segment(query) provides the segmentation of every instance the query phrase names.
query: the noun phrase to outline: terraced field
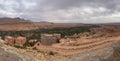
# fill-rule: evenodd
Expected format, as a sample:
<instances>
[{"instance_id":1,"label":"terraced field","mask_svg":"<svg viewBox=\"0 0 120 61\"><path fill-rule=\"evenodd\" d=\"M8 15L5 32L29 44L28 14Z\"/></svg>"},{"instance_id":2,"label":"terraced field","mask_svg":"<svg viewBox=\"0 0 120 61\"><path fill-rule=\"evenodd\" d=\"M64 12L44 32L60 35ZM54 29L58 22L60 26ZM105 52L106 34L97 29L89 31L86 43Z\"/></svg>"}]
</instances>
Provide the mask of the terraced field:
<instances>
[{"instance_id":1,"label":"terraced field","mask_svg":"<svg viewBox=\"0 0 120 61\"><path fill-rule=\"evenodd\" d=\"M84 43L78 46L66 46L59 44L55 44L51 46L43 46L41 45L39 49L47 51L52 51L56 52L61 55L68 55L66 56L71 55L73 55L78 54L84 52L95 50L106 47L106 46L110 46L111 44L116 42L120 40L120 36L116 36L118 37L108 37L104 38L106 37L98 38L88 39L84 39L77 41L77 43L81 43L80 42L85 40L89 42L84 42Z\"/></svg>"}]
</instances>

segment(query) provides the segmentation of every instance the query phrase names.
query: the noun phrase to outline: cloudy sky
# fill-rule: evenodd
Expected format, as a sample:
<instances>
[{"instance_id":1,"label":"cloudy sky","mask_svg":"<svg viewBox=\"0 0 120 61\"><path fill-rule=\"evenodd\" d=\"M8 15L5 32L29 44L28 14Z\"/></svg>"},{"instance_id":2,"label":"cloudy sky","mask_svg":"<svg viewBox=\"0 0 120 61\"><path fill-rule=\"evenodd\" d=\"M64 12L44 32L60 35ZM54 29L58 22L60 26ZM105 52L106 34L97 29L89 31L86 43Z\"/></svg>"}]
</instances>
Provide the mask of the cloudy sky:
<instances>
[{"instance_id":1,"label":"cloudy sky","mask_svg":"<svg viewBox=\"0 0 120 61\"><path fill-rule=\"evenodd\" d=\"M68 22L83 23L97 23L114 22L120 22L120 0L0 0L0 17L8 17L13 18L18 17L31 20L34 21L41 21L58 22L64 23Z\"/></svg>"}]
</instances>

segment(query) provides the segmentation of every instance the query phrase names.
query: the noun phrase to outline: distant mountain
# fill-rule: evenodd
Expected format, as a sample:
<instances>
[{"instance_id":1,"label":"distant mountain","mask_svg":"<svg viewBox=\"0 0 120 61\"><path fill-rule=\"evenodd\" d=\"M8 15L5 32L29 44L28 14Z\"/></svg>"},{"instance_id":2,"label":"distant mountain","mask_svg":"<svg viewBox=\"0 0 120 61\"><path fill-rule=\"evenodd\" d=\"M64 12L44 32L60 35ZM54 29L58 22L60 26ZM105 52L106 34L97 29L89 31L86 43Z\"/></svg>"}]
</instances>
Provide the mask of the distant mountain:
<instances>
[{"instance_id":1,"label":"distant mountain","mask_svg":"<svg viewBox=\"0 0 120 61\"><path fill-rule=\"evenodd\" d=\"M36 29L37 28L34 24L34 23L28 20L26 20L19 18L0 18L0 31L4 31L17 30L18 31L23 30L27 30Z\"/></svg>"},{"instance_id":2,"label":"distant mountain","mask_svg":"<svg viewBox=\"0 0 120 61\"><path fill-rule=\"evenodd\" d=\"M38 22L41 23L51 23L53 22L43 21Z\"/></svg>"},{"instance_id":3,"label":"distant mountain","mask_svg":"<svg viewBox=\"0 0 120 61\"><path fill-rule=\"evenodd\" d=\"M22 22L31 22L29 20L25 20L20 18L0 18L0 23L9 23Z\"/></svg>"},{"instance_id":4,"label":"distant mountain","mask_svg":"<svg viewBox=\"0 0 120 61\"><path fill-rule=\"evenodd\" d=\"M14 30L18 31L23 30L30 30L44 28L46 29L51 28L66 28L80 26L84 25L81 23L55 23L44 21L37 22L33 22L29 20L25 20L20 18L0 18L0 31L9 31Z\"/></svg>"}]
</instances>

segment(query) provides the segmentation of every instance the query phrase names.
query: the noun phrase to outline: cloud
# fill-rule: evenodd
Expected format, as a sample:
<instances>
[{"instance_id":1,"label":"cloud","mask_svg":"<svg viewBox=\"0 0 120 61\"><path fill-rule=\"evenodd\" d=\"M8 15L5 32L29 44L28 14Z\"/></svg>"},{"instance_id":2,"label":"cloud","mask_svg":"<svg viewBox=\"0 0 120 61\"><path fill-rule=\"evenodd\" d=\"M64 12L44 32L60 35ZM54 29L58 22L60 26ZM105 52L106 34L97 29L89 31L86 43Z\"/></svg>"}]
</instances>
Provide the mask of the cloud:
<instances>
[{"instance_id":1,"label":"cloud","mask_svg":"<svg viewBox=\"0 0 120 61\"><path fill-rule=\"evenodd\" d=\"M0 0L0 17L19 17L35 21L42 21L59 22L78 22L89 23L93 23L110 22L120 22L119 20L120 18L120 3L119 5L120 1L118 0Z\"/></svg>"},{"instance_id":2,"label":"cloud","mask_svg":"<svg viewBox=\"0 0 120 61\"><path fill-rule=\"evenodd\" d=\"M96 18L100 16L104 16L108 15L108 13L110 10L106 8L102 7L93 7L86 6L82 7L75 7L68 9L64 9L53 11L49 11L43 14L46 14L44 16L44 20L48 20L52 22L52 21L55 22L82 22L87 21L85 22L93 21L91 20L93 17L97 17Z\"/></svg>"},{"instance_id":3,"label":"cloud","mask_svg":"<svg viewBox=\"0 0 120 61\"><path fill-rule=\"evenodd\" d=\"M31 2L26 0L27 1L23 0L18 1L20 0L0 0L0 16L4 16L3 15L7 17L14 17L12 18L17 17L21 17L21 15L25 15L25 11L26 13L28 11L29 13L29 11L33 9L31 8L35 6L35 3Z\"/></svg>"}]
</instances>

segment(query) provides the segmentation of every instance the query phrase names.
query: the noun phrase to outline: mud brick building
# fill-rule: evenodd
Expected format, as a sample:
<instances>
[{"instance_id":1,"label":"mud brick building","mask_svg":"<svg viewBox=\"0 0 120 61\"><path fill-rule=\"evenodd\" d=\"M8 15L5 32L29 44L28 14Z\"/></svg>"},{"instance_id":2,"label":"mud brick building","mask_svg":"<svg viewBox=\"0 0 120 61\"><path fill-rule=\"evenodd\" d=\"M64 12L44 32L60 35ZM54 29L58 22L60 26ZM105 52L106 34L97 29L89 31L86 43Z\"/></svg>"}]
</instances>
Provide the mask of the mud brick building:
<instances>
[{"instance_id":1,"label":"mud brick building","mask_svg":"<svg viewBox=\"0 0 120 61\"><path fill-rule=\"evenodd\" d=\"M15 38L11 36L5 36L4 39L5 43L9 43L10 45L14 45L15 43Z\"/></svg>"},{"instance_id":2,"label":"mud brick building","mask_svg":"<svg viewBox=\"0 0 120 61\"><path fill-rule=\"evenodd\" d=\"M26 38L27 37L19 36L15 38L15 45L23 46L26 42Z\"/></svg>"},{"instance_id":3,"label":"mud brick building","mask_svg":"<svg viewBox=\"0 0 120 61\"><path fill-rule=\"evenodd\" d=\"M60 40L61 36L60 34L41 34L41 44L46 45L51 45L57 43L59 43L59 38Z\"/></svg>"},{"instance_id":4,"label":"mud brick building","mask_svg":"<svg viewBox=\"0 0 120 61\"><path fill-rule=\"evenodd\" d=\"M23 46L26 42L26 37L19 36L17 37L7 36L6 35L4 39L5 43L11 44L9 45L14 45Z\"/></svg>"}]
</instances>

